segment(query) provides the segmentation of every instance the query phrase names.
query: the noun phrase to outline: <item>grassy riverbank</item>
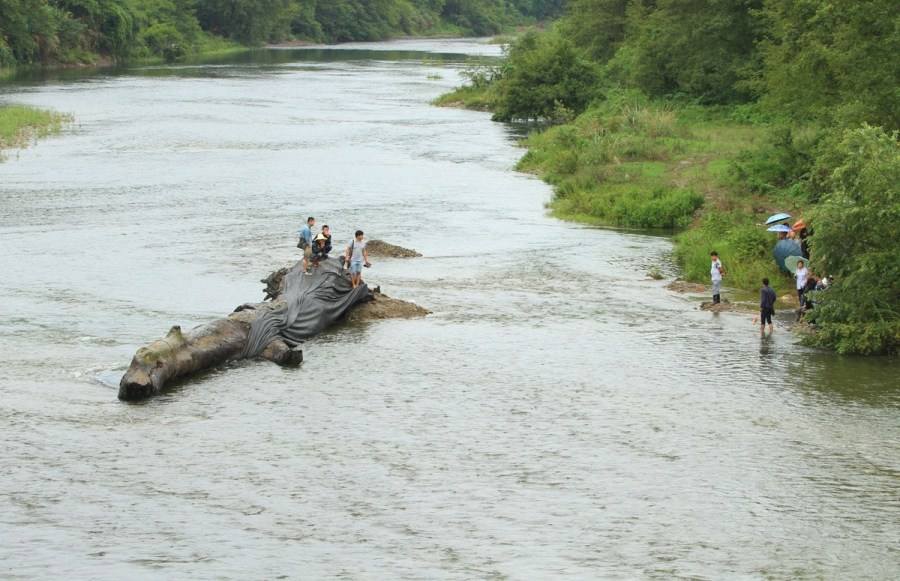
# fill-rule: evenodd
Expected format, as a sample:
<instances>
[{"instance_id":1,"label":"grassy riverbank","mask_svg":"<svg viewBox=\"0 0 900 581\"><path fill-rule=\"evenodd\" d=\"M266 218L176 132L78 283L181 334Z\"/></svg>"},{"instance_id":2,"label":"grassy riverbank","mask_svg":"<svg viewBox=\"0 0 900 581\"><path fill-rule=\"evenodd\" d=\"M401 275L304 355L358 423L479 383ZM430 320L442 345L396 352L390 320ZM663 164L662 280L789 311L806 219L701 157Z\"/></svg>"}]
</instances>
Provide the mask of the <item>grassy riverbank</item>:
<instances>
[{"instance_id":1,"label":"grassy riverbank","mask_svg":"<svg viewBox=\"0 0 900 581\"><path fill-rule=\"evenodd\" d=\"M2 161L5 150L27 146L34 139L59 132L64 124L72 119L67 115L20 105L11 105L7 106L0 106L0 161Z\"/></svg>"},{"instance_id":2,"label":"grassy riverbank","mask_svg":"<svg viewBox=\"0 0 900 581\"><path fill-rule=\"evenodd\" d=\"M792 281L775 267L770 254L775 237L757 225L770 211L785 207L770 197L750 192L736 176L736 160L765 141L767 128L741 119L739 108L707 107L662 100L652 100L635 91L622 91L596 103L571 121L532 132L522 143L528 149L516 168L539 176L554 186L554 195L549 207L554 216L567 220L603 226L670 231L676 234L676 257L687 281L708 282L710 249L716 249L728 263L728 285L745 290L756 289L762 276L768 276L779 291L789 290ZM437 99L435 104L491 110L493 97L491 87L477 87L470 84ZM793 203L790 210L802 210Z\"/></svg>"}]
</instances>

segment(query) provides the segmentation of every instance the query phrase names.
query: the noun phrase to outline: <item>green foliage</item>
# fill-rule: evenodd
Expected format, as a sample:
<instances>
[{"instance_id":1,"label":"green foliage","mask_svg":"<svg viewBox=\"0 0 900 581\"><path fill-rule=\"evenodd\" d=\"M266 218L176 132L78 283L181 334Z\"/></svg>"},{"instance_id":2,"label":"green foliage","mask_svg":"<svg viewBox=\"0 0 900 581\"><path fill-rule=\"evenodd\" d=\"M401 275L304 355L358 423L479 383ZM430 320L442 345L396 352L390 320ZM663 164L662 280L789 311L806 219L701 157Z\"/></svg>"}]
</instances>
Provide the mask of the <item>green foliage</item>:
<instances>
[{"instance_id":1,"label":"green foliage","mask_svg":"<svg viewBox=\"0 0 900 581\"><path fill-rule=\"evenodd\" d=\"M818 145L822 138L822 132L812 128L800 128L784 124L769 128L765 142L758 147L742 152L733 163L730 169L733 179L755 193L783 198L792 203L806 203L818 201L817 195L811 183Z\"/></svg>"},{"instance_id":2,"label":"green foliage","mask_svg":"<svg viewBox=\"0 0 900 581\"><path fill-rule=\"evenodd\" d=\"M628 227L678 229L688 227L705 200L718 185L718 167L707 160L710 150L726 158L748 140L742 127L723 119L721 115L708 115L699 107L653 101L636 91L611 92L605 101L598 102L572 122L532 134L526 141L528 152L520 162L519 168L536 173L556 186L556 195L551 206L556 215L587 222Z\"/></svg>"},{"instance_id":3,"label":"green foliage","mask_svg":"<svg viewBox=\"0 0 900 581\"><path fill-rule=\"evenodd\" d=\"M156 23L141 32L140 37L141 41L151 53L162 56L166 62L173 62L182 58L188 54L190 46L189 42L178 29L178 28L171 23Z\"/></svg>"},{"instance_id":4,"label":"green foliage","mask_svg":"<svg viewBox=\"0 0 900 581\"><path fill-rule=\"evenodd\" d=\"M562 109L577 113L582 112L595 94L596 73L593 67L579 55L573 44L558 34L538 34L533 32L525 35L512 45L497 83L494 116L496 120L528 120L553 119Z\"/></svg>"},{"instance_id":5,"label":"green foliage","mask_svg":"<svg viewBox=\"0 0 900 581\"><path fill-rule=\"evenodd\" d=\"M291 23L296 13L296 4L290 0L198 0L196 8L197 19L204 29L246 44L256 44L267 41L277 41L289 36Z\"/></svg>"},{"instance_id":6,"label":"green foliage","mask_svg":"<svg viewBox=\"0 0 900 581\"><path fill-rule=\"evenodd\" d=\"M819 293L813 319L818 331L809 339L816 344L827 346L844 353L895 353L900 349L900 242L895 234L900 220L900 136L896 131L890 134L879 128L864 126L846 132L832 150L822 154L835 167L830 180L830 188L812 214L815 235L811 239L812 268L816 273L834 276L834 284L828 291Z\"/></svg>"},{"instance_id":7,"label":"green foliage","mask_svg":"<svg viewBox=\"0 0 900 581\"><path fill-rule=\"evenodd\" d=\"M761 7L761 0L658 0L653 2L640 0L574 0L563 26L577 44L606 67L607 81L641 89L650 96L690 95L701 102L714 103L731 102L746 99L746 92L737 83L754 56L757 36L754 11Z\"/></svg>"},{"instance_id":8,"label":"green foliage","mask_svg":"<svg viewBox=\"0 0 900 581\"><path fill-rule=\"evenodd\" d=\"M900 39L900 18L896 0L858 0L842 2L827 2L823 0L766 0L762 13L766 32L765 39L760 46L764 67L756 80L756 88L763 96L763 101L771 108L799 120L820 120L827 123L837 121L851 127L866 122L894 129L900 127Z\"/></svg>"},{"instance_id":9,"label":"green foliage","mask_svg":"<svg viewBox=\"0 0 900 581\"><path fill-rule=\"evenodd\" d=\"M626 35L628 0L568 0L568 18L565 18L561 25L563 33L592 58L604 64L612 58L624 40Z\"/></svg>"}]
</instances>

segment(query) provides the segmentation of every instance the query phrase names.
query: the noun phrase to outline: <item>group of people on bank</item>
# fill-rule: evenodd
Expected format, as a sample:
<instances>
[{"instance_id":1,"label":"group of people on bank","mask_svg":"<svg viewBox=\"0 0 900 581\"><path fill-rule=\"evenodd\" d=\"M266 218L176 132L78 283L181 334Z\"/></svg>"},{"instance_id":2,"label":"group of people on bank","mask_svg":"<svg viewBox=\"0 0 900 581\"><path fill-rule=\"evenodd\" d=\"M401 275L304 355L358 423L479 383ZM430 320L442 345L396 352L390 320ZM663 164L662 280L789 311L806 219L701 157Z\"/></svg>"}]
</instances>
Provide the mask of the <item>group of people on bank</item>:
<instances>
[{"instance_id":1,"label":"group of people on bank","mask_svg":"<svg viewBox=\"0 0 900 581\"><path fill-rule=\"evenodd\" d=\"M811 233L801 219L788 231L778 229L778 241L789 239L797 240L801 248L802 256L782 257L781 266L794 275L799 305L798 319L808 310L813 308L814 304L808 293L827 289L831 281L826 277L816 277L809 271L807 258L809 254L808 239ZM774 329L773 318L775 311L776 294L768 277L762 279L762 285L760 292L759 316L753 320L759 320L761 334L765 334L767 325L770 334ZM711 262L710 277L712 285L712 301L715 305L721 302L721 288L723 277L726 272L717 252L713 250L710 254ZM789 262L789 266L785 266L784 260Z\"/></svg>"},{"instance_id":2,"label":"group of people on bank","mask_svg":"<svg viewBox=\"0 0 900 581\"><path fill-rule=\"evenodd\" d=\"M333 249L331 231L329 225L323 225L319 233L314 233L316 221L314 217L310 216L303 227L298 231L299 239L297 246L303 253L303 264L304 274L311 275L313 268L318 268L323 261L327 260ZM366 239L362 230L356 230L354 237L346 246L341 256L342 268L349 271L352 287L356 288L362 281L362 269L370 266Z\"/></svg>"}]
</instances>

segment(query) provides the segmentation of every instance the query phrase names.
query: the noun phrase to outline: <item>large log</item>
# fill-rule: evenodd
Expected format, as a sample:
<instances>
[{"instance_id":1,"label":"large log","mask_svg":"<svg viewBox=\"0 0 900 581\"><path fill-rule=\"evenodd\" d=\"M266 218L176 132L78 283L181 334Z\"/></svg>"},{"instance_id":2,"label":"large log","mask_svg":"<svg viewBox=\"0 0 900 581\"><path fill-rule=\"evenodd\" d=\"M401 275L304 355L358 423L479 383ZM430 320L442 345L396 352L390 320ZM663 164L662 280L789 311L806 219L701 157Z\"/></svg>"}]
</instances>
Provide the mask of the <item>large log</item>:
<instances>
[{"instance_id":1,"label":"large log","mask_svg":"<svg viewBox=\"0 0 900 581\"><path fill-rule=\"evenodd\" d=\"M118 396L122 400L131 401L143 399L160 393L166 385L173 381L219 365L240 356L249 335L251 322L263 312L272 308L275 303L262 303L254 305L243 305L227 317L194 328L184 333L179 326L173 326L165 337L138 349L128 369L121 379ZM262 356L271 356L273 361L280 362L284 356L281 351L267 350Z\"/></svg>"},{"instance_id":2,"label":"large log","mask_svg":"<svg viewBox=\"0 0 900 581\"><path fill-rule=\"evenodd\" d=\"M178 326L173 326L165 337L138 349L120 382L118 398L125 401L136 401L158 394L172 382L242 357L249 338L252 322L267 313L281 309L286 305L281 296L285 286L285 276L293 269L283 268L263 279L267 302L241 305L226 317L194 328L185 332ZM385 296L376 288L371 295L371 300L354 308L350 318L353 322L391 318L407 318L428 315L429 311L417 305ZM275 337L258 356L282 365L297 365L304 359L299 345L290 343L281 337ZM299 269L299 264L292 268Z\"/></svg>"}]
</instances>

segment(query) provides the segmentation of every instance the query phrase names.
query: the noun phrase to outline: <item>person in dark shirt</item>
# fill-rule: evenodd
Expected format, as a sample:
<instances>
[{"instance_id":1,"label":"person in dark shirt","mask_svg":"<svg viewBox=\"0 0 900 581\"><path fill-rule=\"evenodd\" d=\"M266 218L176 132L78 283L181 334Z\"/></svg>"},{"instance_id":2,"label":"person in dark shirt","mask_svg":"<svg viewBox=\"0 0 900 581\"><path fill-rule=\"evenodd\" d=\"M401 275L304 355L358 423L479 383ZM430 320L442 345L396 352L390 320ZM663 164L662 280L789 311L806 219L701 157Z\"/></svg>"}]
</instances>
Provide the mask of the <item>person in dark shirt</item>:
<instances>
[{"instance_id":1,"label":"person in dark shirt","mask_svg":"<svg viewBox=\"0 0 900 581\"><path fill-rule=\"evenodd\" d=\"M319 266L320 262L328 258L328 252L332 249L328 245L330 242L324 233L319 233L315 238L313 243L312 250L311 261L314 268Z\"/></svg>"},{"instance_id":2,"label":"person in dark shirt","mask_svg":"<svg viewBox=\"0 0 900 581\"><path fill-rule=\"evenodd\" d=\"M313 250L314 258L317 254L317 261L327 259L329 254L332 250L332 237L329 225L324 225L319 235L315 237L315 243Z\"/></svg>"},{"instance_id":3,"label":"person in dark shirt","mask_svg":"<svg viewBox=\"0 0 900 581\"><path fill-rule=\"evenodd\" d=\"M771 334L774 329L772 318L774 314L774 305L777 297L774 290L770 287L768 278L762 278L763 287L760 290L760 331L761 335L765 335L765 325L769 324L769 333Z\"/></svg>"}]
</instances>

